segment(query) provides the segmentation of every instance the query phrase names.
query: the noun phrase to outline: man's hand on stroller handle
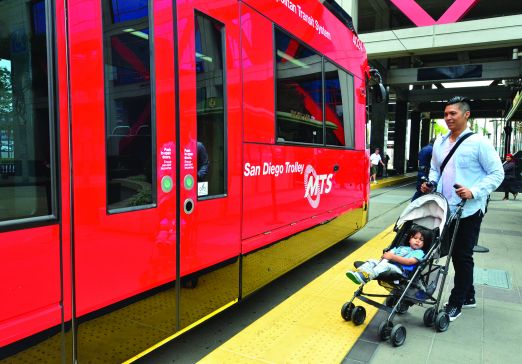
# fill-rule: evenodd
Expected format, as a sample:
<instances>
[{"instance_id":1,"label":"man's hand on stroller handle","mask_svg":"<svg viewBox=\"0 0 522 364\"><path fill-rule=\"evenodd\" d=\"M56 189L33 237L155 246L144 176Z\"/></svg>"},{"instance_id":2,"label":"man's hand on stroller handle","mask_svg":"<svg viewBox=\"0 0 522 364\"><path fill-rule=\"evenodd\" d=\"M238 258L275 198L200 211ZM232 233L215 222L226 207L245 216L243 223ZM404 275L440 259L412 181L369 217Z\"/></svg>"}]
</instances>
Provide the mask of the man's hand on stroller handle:
<instances>
[{"instance_id":1,"label":"man's hand on stroller handle","mask_svg":"<svg viewBox=\"0 0 522 364\"><path fill-rule=\"evenodd\" d=\"M420 187L422 193L427 193L431 192L436 189L437 185L438 184L434 181L429 181L426 177L422 177L421 179L423 182Z\"/></svg>"},{"instance_id":2,"label":"man's hand on stroller handle","mask_svg":"<svg viewBox=\"0 0 522 364\"><path fill-rule=\"evenodd\" d=\"M455 192L461 199L466 200L473 199L473 193L466 187L459 184L454 184L453 187L455 188Z\"/></svg>"}]
</instances>

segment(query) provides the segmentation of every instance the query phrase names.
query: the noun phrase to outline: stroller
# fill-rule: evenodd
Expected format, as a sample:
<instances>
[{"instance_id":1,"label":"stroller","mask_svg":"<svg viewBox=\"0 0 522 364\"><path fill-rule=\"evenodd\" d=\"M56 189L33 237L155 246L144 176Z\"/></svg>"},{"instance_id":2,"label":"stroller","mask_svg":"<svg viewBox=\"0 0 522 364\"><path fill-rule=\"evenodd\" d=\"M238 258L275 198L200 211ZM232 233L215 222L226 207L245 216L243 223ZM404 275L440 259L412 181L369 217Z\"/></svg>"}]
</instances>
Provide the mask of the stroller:
<instances>
[{"instance_id":1,"label":"stroller","mask_svg":"<svg viewBox=\"0 0 522 364\"><path fill-rule=\"evenodd\" d=\"M378 283L389 291L389 294L372 294L364 292L365 282L356 290L351 300L342 305L341 315L344 320L351 321L356 325L362 324L366 317L366 309L362 306L355 306L353 302L356 298L388 313L388 318L379 324L378 332L382 341L389 340L393 346L401 346L406 340L406 328L400 324L393 324L393 319L396 314L404 314L412 305L429 306L422 317L426 327L435 327L437 331L442 332L448 329L450 321L449 316L441 307L439 311L441 297L450 262L455 238L463 208L466 201L462 200L457 206L456 211L449 217L449 206L445 197L439 193L431 193L422 196L415 200L405 209L396 222L394 229L396 235L390 246L384 250L385 252L395 247L408 245L408 236L411 229L423 229L426 233L423 249L425 254L423 258L413 270L402 274L385 272L377 277ZM384 305L369 298L376 297L386 298ZM438 265L439 259L448 255L445 265ZM450 227L454 224L453 235L449 237ZM365 262L354 262L356 269Z\"/></svg>"}]
</instances>

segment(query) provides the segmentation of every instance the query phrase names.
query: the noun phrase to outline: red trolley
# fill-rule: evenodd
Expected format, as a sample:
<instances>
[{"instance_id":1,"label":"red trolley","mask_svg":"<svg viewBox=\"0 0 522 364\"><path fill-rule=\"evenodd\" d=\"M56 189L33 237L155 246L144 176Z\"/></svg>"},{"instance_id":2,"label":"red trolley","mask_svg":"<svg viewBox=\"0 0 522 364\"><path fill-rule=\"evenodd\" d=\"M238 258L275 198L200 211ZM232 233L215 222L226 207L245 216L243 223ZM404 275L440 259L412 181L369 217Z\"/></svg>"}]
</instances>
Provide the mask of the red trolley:
<instances>
[{"instance_id":1,"label":"red trolley","mask_svg":"<svg viewBox=\"0 0 522 364\"><path fill-rule=\"evenodd\" d=\"M4 288L0 305L0 359L40 362L121 362L133 358L236 302L302 262L360 229L367 221L369 165L366 144L366 111L369 70L364 47L357 36L317 0L181 0L177 1L157 0L6 0L0 2L0 271Z\"/></svg>"}]
</instances>

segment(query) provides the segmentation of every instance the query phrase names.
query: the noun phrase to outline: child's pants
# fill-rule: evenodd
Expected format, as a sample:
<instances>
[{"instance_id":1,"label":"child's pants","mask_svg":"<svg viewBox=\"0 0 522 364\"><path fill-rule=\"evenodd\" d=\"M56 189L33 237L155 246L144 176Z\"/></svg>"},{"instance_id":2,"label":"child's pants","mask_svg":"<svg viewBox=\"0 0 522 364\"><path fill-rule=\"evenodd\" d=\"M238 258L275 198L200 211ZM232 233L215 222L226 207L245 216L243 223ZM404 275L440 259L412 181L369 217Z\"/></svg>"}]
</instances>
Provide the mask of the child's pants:
<instances>
[{"instance_id":1,"label":"child's pants","mask_svg":"<svg viewBox=\"0 0 522 364\"><path fill-rule=\"evenodd\" d=\"M359 267L358 270L368 272L370 279L374 279L381 274L385 272L394 272L402 275L402 269L398 266L389 262L386 258L379 261L374 259L370 259Z\"/></svg>"}]
</instances>

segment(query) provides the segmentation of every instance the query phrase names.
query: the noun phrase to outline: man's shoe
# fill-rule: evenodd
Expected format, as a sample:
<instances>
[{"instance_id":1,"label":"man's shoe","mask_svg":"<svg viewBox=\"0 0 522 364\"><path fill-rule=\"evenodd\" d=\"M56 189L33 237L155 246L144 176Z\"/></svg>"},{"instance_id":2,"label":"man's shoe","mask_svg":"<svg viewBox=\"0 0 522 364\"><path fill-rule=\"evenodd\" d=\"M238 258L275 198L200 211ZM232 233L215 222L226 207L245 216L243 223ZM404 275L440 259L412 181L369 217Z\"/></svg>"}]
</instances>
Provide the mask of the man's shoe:
<instances>
[{"instance_id":1,"label":"man's shoe","mask_svg":"<svg viewBox=\"0 0 522 364\"><path fill-rule=\"evenodd\" d=\"M474 297L472 298L467 298L464 302L461 308L464 309L474 308L477 306L475 298ZM449 303L447 302L445 302L443 307L445 311L449 305Z\"/></svg>"},{"instance_id":2,"label":"man's shoe","mask_svg":"<svg viewBox=\"0 0 522 364\"><path fill-rule=\"evenodd\" d=\"M465 300L462 306L463 309L473 308L477 307L475 298L473 297L474 298L469 298Z\"/></svg>"},{"instance_id":3,"label":"man's shoe","mask_svg":"<svg viewBox=\"0 0 522 364\"><path fill-rule=\"evenodd\" d=\"M451 305L447 305L444 309L449 316L450 322L454 321L457 318L461 315L461 309L455 306Z\"/></svg>"},{"instance_id":4,"label":"man's shoe","mask_svg":"<svg viewBox=\"0 0 522 364\"><path fill-rule=\"evenodd\" d=\"M485 253L489 252L489 248L483 246L477 245L476 244L473 248L473 252L481 253Z\"/></svg>"},{"instance_id":5,"label":"man's shoe","mask_svg":"<svg viewBox=\"0 0 522 364\"><path fill-rule=\"evenodd\" d=\"M369 276L367 272L353 271L348 271L346 274L346 275L350 280L356 284L360 284L365 283L369 281Z\"/></svg>"}]
</instances>

